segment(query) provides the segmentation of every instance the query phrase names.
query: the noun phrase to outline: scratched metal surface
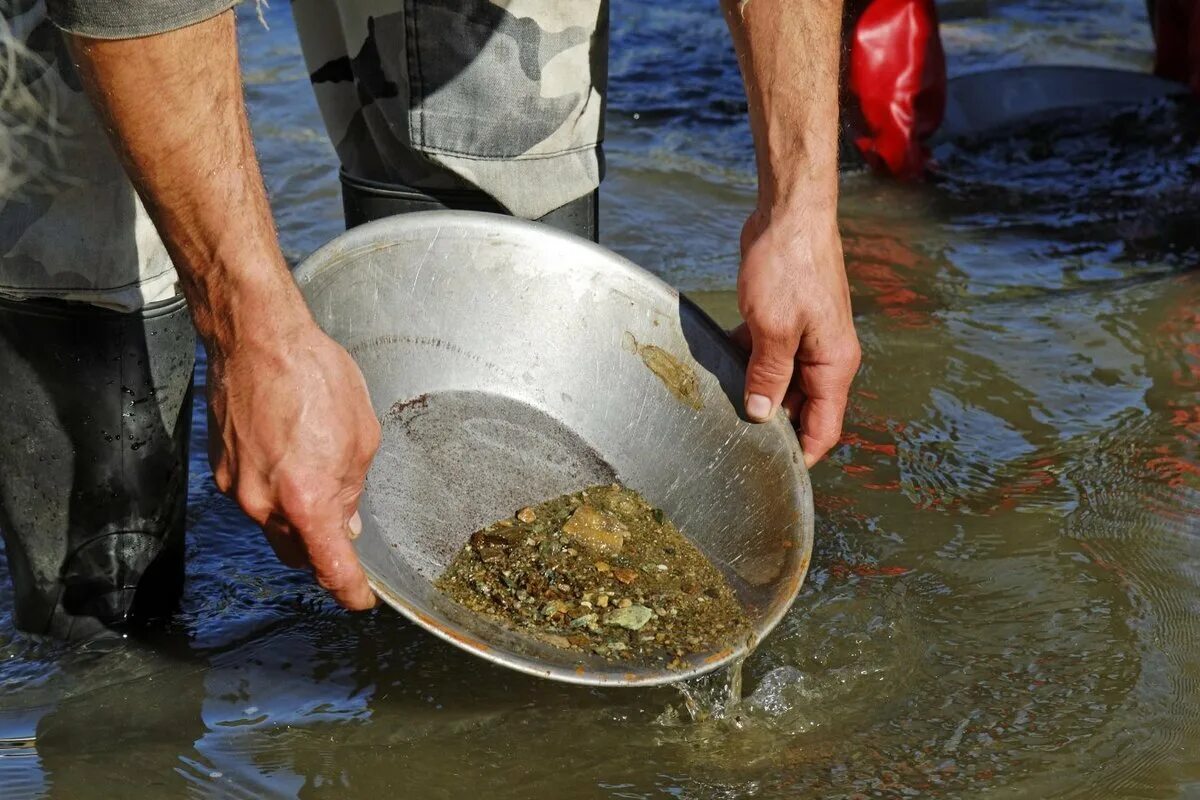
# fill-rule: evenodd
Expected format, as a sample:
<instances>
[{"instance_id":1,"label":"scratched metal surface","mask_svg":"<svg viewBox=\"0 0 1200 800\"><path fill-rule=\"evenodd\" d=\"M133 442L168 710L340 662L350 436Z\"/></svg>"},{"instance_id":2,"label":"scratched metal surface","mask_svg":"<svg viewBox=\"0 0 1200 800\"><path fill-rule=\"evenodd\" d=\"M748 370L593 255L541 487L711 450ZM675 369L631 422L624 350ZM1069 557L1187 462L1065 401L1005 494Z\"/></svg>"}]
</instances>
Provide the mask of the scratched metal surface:
<instances>
[{"instance_id":1,"label":"scratched metal surface","mask_svg":"<svg viewBox=\"0 0 1200 800\"><path fill-rule=\"evenodd\" d=\"M890 797L1019 798L1190 798L1200 795L1200 528L1200 272L1195 122L1158 102L1111 120L936 148L941 175L928 185L902 188L854 174L842 181L840 217L864 366L855 383L842 441L812 475L817 520L812 563L795 606L745 663L744 703L700 723L689 722L677 688L581 687L532 677L463 653L388 608L360 616L341 613L307 577L279 565L257 530L213 488L207 460L202 366L194 425L187 592L176 626L157 640L102 655L64 649L11 633L11 596L0 588L0 797L81 800L192 798L329 798L699 800ZM753 156L735 64L713 2L613 0L612 88L606 129L609 170L601 202L602 242L692 296L724 326L736 322L737 231L755 200ZM271 4L263 31L246 3L240 31L252 119L285 251L295 264L342 230L335 162L313 102L285 2ZM964 0L942 28L953 74L1030 64L1065 63L1146 71L1152 58L1143 0ZM687 685L704 710L721 712L720 674Z\"/></svg>"},{"instance_id":2,"label":"scratched metal surface","mask_svg":"<svg viewBox=\"0 0 1200 800\"><path fill-rule=\"evenodd\" d=\"M783 417L763 426L742 420L743 359L718 326L664 282L604 248L536 224L478 212L434 212L385 220L354 229L319 250L296 269L298 281L319 324L350 352L362 369L383 428L383 443L366 482L362 504L364 532L355 545L384 598L417 624L475 654L535 675L584 684L654 685L709 672L744 654L779 622L801 586L812 548L812 495L796 436ZM631 664L562 650L491 623L444 600L432 585L472 532L520 507L616 478L638 491L667 514L728 576L754 627L754 637L723 650L693 654L682 671Z\"/></svg>"}]
</instances>

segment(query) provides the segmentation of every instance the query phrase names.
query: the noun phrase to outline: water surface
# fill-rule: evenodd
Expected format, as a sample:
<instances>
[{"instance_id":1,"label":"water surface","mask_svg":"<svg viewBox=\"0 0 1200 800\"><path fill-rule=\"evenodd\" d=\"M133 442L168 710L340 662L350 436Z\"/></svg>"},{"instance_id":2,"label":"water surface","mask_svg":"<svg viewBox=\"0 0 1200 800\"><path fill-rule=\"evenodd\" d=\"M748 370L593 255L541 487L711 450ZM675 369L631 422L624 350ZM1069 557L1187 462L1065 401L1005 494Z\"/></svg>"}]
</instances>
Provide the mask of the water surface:
<instances>
[{"instance_id":1,"label":"water surface","mask_svg":"<svg viewBox=\"0 0 1200 800\"><path fill-rule=\"evenodd\" d=\"M277 565L262 538L214 488L204 459L205 409L195 409L187 599L176 628L156 641L101 654L66 650L12 633L10 595L0 597L0 797L339 797L790 798L808 796L1177 797L1200 796L1200 529L1200 396L1200 291L1191 182L1200 163L1191 111L1151 103L1120 111L1131 124L1119 129L1064 125L1025 137L939 147L940 179L921 188L894 187L857 174L843 180L842 225L864 358L840 447L814 472L818 536L810 576L791 614L745 665L746 703L718 718L691 722L678 691L586 690L526 678L458 652L386 611L351 617L338 611L305 577ZM684 0L643 4L614 0L613 75L602 224L605 243L689 291L726 324L735 321L736 234L753 201L753 160L736 69L716 10ZM286 6L271 10L269 33L244 14L242 30L251 112L286 252L295 261L341 230L335 162L315 112ZM991 2L992 16L947 22L945 38L953 71L1049 61L1146 69L1151 47L1140 1ZM692 692L711 699L722 691L715 678Z\"/></svg>"}]
</instances>

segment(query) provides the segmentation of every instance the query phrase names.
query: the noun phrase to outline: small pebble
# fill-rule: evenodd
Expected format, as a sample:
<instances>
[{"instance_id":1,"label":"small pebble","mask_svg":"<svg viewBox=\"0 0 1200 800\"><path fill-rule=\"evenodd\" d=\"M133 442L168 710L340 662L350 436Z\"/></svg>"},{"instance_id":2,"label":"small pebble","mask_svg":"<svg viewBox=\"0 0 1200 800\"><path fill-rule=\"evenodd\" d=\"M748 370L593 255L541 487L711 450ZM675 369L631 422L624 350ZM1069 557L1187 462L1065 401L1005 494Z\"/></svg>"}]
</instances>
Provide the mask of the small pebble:
<instances>
[{"instance_id":1,"label":"small pebble","mask_svg":"<svg viewBox=\"0 0 1200 800\"><path fill-rule=\"evenodd\" d=\"M623 584L630 584L637 579L637 573L633 570L619 567L612 570L614 577Z\"/></svg>"},{"instance_id":2,"label":"small pebble","mask_svg":"<svg viewBox=\"0 0 1200 800\"><path fill-rule=\"evenodd\" d=\"M594 564L595 569L599 572L607 572L611 569L610 565L603 561L599 561Z\"/></svg>"},{"instance_id":3,"label":"small pebble","mask_svg":"<svg viewBox=\"0 0 1200 800\"><path fill-rule=\"evenodd\" d=\"M566 605L560 601L553 600L546 603L541 612L543 616L550 617L566 611L567 609Z\"/></svg>"},{"instance_id":4,"label":"small pebble","mask_svg":"<svg viewBox=\"0 0 1200 800\"><path fill-rule=\"evenodd\" d=\"M537 518L536 512L530 507L524 507L518 511L516 515L518 520L527 524L535 522Z\"/></svg>"},{"instance_id":5,"label":"small pebble","mask_svg":"<svg viewBox=\"0 0 1200 800\"><path fill-rule=\"evenodd\" d=\"M632 606L632 600L628 598L622 598L617 604L618 608L624 609Z\"/></svg>"},{"instance_id":6,"label":"small pebble","mask_svg":"<svg viewBox=\"0 0 1200 800\"><path fill-rule=\"evenodd\" d=\"M640 605L622 606L618 611L610 613L605 621L608 625L615 625L630 630L640 630L652 618L653 614L650 609Z\"/></svg>"},{"instance_id":7,"label":"small pebble","mask_svg":"<svg viewBox=\"0 0 1200 800\"><path fill-rule=\"evenodd\" d=\"M608 595L601 594L596 599L596 606L603 608L608 607L610 599Z\"/></svg>"},{"instance_id":8,"label":"small pebble","mask_svg":"<svg viewBox=\"0 0 1200 800\"><path fill-rule=\"evenodd\" d=\"M541 634L540 637L541 638L548 643L556 647L563 648L570 647L570 642L566 637L555 634Z\"/></svg>"}]
</instances>

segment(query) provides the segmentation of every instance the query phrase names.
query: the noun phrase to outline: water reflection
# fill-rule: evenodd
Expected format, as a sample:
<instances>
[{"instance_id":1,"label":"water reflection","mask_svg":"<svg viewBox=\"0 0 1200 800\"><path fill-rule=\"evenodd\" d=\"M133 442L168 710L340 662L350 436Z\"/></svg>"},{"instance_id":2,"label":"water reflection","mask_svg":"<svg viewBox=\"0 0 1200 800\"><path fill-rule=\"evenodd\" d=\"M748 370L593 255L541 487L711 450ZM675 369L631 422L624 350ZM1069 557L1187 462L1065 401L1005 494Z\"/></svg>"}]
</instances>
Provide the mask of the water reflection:
<instances>
[{"instance_id":1,"label":"water reflection","mask_svg":"<svg viewBox=\"0 0 1200 800\"><path fill-rule=\"evenodd\" d=\"M746 700L733 712L691 724L674 689L630 693L559 686L510 673L452 649L383 611L356 618L338 613L305 578L277 566L264 541L213 488L200 454L193 463L187 599L175 632L100 656L12 635L10 596L0 591L0 797L457 797L690 798L884 795L1177 796L1200 788L1200 632L1194 624L1200 593L1200 296L1189 172L1196 141L1159 139L1168 106L1129 112L1150 124L1124 132L1123 157L1087 175L1063 167L1095 150L1085 130L1066 138L1074 149L1022 155L996 141L938 154L957 176L915 190L849 177L842 206L847 256L865 356L841 444L813 477L819 522L812 569L796 608L745 666ZM719 21L684 4L632 4L614 2L613 118L603 224L607 243L685 287L725 325L735 321L736 231L754 195L749 141L721 55ZM324 143L284 8L271 12L272 32L245 25L252 109L288 253L302 255L340 229L332 151ZM1100 0L1080 8L1034 2L999 2L993 19L955 22L946 29L952 65L1016 64L1054 56L1137 66L1148 42L1137 22L1141 3ZM1067 194L1039 184L1038 157L1077 182ZM204 414L198 406L192 451L203 454ZM684 103L670 89L679 74L691 87ZM716 86L711 105L693 102ZM692 41L687 53L663 41Z\"/></svg>"}]
</instances>

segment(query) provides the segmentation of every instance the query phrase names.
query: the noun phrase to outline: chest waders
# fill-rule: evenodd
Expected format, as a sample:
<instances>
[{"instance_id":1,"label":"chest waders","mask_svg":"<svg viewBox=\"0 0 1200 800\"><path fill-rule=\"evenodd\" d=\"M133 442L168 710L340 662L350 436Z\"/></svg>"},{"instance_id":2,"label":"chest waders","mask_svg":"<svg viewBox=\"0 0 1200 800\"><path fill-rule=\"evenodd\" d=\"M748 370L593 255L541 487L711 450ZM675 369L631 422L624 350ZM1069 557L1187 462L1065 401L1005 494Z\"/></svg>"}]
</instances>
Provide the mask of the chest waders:
<instances>
[{"instance_id":1,"label":"chest waders","mask_svg":"<svg viewBox=\"0 0 1200 800\"><path fill-rule=\"evenodd\" d=\"M403 185L371 181L351 176L343 171L341 175L343 206L347 229L370 221L397 214L442 209L465 210L507 214L507 210L488 194L480 191L419 189ZM537 220L553 227L598 242L598 190L594 190L585 195L545 214Z\"/></svg>"},{"instance_id":2,"label":"chest waders","mask_svg":"<svg viewBox=\"0 0 1200 800\"><path fill-rule=\"evenodd\" d=\"M41 300L0 302L0 519L15 596L15 623L24 630L65 639L88 639L130 622L166 615L176 606L183 584L184 529L195 334L182 299L146 307L141 314L123 314L88 305Z\"/></svg>"}]
</instances>

